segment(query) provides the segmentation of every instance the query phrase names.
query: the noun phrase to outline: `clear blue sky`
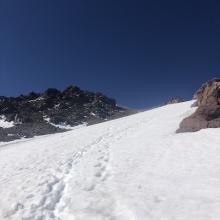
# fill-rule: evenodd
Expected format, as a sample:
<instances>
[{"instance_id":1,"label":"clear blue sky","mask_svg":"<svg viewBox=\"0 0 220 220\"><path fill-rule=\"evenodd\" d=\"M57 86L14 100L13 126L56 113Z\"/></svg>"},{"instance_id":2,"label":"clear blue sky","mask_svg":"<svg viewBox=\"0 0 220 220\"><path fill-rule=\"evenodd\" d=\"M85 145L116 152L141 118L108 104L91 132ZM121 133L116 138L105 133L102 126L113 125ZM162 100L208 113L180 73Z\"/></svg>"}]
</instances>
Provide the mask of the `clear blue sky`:
<instances>
[{"instance_id":1,"label":"clear blue sky","mask_svg":"<svg viewBox=\"0 0 220 220\"><path fill-rule=\"evenodd\" d=\"M96 91L100 91L114 98L121 104L136 108L154 105L160 103L173 96L179 96L189 99L201 83L215 76L220 76L220 1L186 0L173 1L155 0L0 0L0 95L17 95L34 90L41 91L49 87L56 87L62 89L71 84L77 85L81 88Z\"/></svg>"}]
</instances>

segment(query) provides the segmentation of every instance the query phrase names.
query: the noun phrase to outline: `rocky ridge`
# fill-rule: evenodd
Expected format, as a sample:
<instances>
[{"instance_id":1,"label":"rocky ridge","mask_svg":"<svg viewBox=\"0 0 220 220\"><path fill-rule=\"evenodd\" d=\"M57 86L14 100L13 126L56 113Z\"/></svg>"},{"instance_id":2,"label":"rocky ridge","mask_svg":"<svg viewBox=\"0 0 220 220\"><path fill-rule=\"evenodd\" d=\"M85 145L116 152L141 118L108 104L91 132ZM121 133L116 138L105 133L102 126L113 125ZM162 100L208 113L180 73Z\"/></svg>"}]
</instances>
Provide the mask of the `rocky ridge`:
<instances>
[{"instance_id":1,"label":"rocky ridge","mask_svg":"<svg viewBox=\"0 0 220 220\"><path fill-rule=\"evenodd\" d=\"M116 101L98 92L83 91L78 87L74 86L70 86L63 91L60 91L54 88L50 88L42 93L38 93L32 92L27 95L23 95L16 97L8 97L0 96L0 122L5 123L10 123L11 126L5 127L0 125L0 141L9 141L23 137L32 137L37 135L41 135L66 131L64 130L78 125L85 124L90 125L130 114L132 112L128 109L117 106Z\"/></svg>"},{"instance_id":2,"label":"rocky ridge","mask_svg":"<svg viewBox=\"0 0 220 220\"><path fill-rule=\"evenodd\" d=\"M166 103L165 101L164 105L173 104L180 103L186 101L186 100L180 97L172 97L174 98L170 98Z\"/></svg>"}]
</instances>

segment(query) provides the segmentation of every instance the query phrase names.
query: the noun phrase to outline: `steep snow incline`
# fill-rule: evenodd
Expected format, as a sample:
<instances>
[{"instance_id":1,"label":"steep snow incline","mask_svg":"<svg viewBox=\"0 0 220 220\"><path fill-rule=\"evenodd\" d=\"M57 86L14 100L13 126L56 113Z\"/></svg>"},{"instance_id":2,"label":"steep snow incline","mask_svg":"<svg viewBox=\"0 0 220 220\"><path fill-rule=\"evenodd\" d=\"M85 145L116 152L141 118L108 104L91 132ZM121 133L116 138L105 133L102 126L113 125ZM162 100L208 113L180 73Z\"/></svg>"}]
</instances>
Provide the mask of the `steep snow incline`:
<instances>
[{"instance_id":1,"label":"steep snow incline","mask_svg":"<svg viewBox=\"0 0 220 220\"><path fill-rule=\"evenodd\" d=\"M220 129L209 129L194 133L174 134L180 121L195 110L190 107L193 102L186 102L166 106L127 117L104 123L82 128L65 133L52 135L0 145L0 220L7 220L124 220L216 220L220 218Z\"/></svg>"}]
</instances>

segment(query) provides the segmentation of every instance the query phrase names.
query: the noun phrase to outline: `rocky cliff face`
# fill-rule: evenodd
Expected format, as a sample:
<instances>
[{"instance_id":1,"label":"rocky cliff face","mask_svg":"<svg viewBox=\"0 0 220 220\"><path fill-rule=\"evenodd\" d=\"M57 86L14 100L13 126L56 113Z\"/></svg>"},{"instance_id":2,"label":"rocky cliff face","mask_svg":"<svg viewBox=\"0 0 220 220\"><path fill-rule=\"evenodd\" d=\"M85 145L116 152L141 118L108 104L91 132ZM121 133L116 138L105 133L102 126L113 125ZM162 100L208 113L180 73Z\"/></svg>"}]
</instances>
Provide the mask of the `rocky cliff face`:
<instances>
[{"instance_id":1,"label":"rocky cliff face","mask_svg":"<svg viewBox=\"0 0 220 220\"><path fill-rule=\"evenodd\" d=\"M100 93L84 91L75 86L71 86L62 91L52 88L51 88L42 93L36 93L32 92L28 95L22 95L18 97L0 97L0 141L8 141L23 137L32 137L36 135L48 134L58 132L62 132L66 128L78 125L85 123L89 125L92 124L97 123L126 115L130 113L128 109L122 108L117 106L115 100L108 97Z\"/></svg>"},{"instance_id":2,"label":"rocky cliff face","mask_svg":"<svg viewBox=\"0 0 220 220\"><path fill-rule=\"evenodd\" d=\"M187 118L186 118L181 122L180 127L177 131L178 132L190 132L197 131L204 128L213 128L220 127L220 78L216 78L216 79L211 80L204 84L202 86L195 94L194 97L195 101L196 99L195 106L198 106L198 108L193 115L192 115Z\"/></svg>"},{"instance_id":3,"label":"rocky cliff face","mask_svg":"<svg viewBox=\"0 0 220 220\"><path fill-rule=\"evenodd\" d=\"M212 106L216 106L220 105L220 77L218 80L217 78L212 80L211 80L204 84L202 86L194 95L193 98L197 100L197 105L200 106L206 106L210 105Z\"/></svg>"}]
</instances>

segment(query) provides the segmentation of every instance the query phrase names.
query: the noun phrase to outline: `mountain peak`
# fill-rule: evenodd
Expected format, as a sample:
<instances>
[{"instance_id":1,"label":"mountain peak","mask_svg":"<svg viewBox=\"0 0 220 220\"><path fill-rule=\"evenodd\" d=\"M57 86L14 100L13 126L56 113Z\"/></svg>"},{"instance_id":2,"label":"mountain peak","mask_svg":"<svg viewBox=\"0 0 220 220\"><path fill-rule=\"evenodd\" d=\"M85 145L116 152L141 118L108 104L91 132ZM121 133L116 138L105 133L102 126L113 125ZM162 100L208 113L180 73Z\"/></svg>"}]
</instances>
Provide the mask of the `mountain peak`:
<instances>
[{"instance_id":1,"label":"mountain peak","mask_svg":"<svg viewBox=\"0 0 220 220\"><path fill-rule=\"evenodd\" d=\"M5 122L11 122L14 126L7 128L0 127L0 140L7 141L22 137L31 137L35 135L52 133L65 131L63 130L65 124L69 128L81 124L88 124L88 125L101 122L126 115L128 114L129 110L117 106L115 100L106 96L99 92L91 92L82 90L76 86L72 85L61 91L55 88L49 88L42 93L31 92L27 95L23 95L16 97L0 97L0 115L4 118Z\"/></svg>"}]
</instances>

